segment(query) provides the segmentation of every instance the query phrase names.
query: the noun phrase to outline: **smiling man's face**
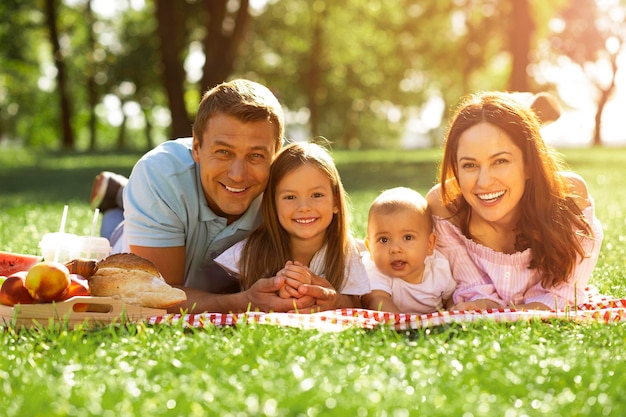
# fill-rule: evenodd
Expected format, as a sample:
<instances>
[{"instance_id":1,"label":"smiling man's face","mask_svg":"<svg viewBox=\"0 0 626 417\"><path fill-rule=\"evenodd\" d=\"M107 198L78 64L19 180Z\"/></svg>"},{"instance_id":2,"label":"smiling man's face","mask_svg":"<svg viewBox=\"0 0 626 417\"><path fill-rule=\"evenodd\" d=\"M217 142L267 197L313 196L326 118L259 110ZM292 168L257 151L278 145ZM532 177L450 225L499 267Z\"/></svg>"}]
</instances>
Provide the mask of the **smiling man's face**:
<instances>
[{"instance_id":1,"label":"smiling man's face","mask_svg":"<svg viewBox=\"0 0 626 417\"><path fill-rule=\"evenodd\" d=\"M220 113L211 117L203 133L202 144L194 136L192 155L199 167L203 191L209 207L216 215L227 218L228 224L239 218L248 208L253 200L265 190L268 181L270 166L276 154L276 128L270 121L243 122L232 116Z\"/></svg>"}]
</instances>

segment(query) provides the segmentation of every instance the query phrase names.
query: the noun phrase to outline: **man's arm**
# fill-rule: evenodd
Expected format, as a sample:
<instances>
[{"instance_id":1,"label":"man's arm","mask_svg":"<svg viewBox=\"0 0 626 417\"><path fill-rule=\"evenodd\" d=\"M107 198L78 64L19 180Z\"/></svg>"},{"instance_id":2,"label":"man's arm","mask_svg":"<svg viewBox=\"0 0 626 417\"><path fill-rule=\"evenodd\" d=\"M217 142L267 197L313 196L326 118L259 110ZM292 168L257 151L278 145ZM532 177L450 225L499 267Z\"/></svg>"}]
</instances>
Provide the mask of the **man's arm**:
<instances>
[{"instance_id":1,"label":"man's arm","mask_svg":"<svg viewBox=\"0 0 626 417\"><path fill-rule=\"evenodd\" d=\"M173 247L154 247L136 246L130 245L130 251L135 254L151 261L157 268L167 283L173 286L184 286L185 259L185 246Z\"/></svg>"},{"instance_id":2,"label":"man's arm","mask_svg":"<svg viewBox=\"0 0 626 417\"><path fill-rule=\"evenodd\" d=\"M168 312L179 313L183 310L188 313L215 312L227 313L234 312L244 312L250 310L271 311L282 312L311 307L316 301L311 297L303 297L297 300L280 298L276 293L284 285L284 278L273 278L261 279L246 291L229 294L213 294L198 289L184 287L185 247L157 248L153 247L131 246L131 252L152 261L161 273L166 282L170 285L181 288L187 294L187 300L183 303L169 308Z\"/></svg>"},{"instance_id":3,"label":"man's arm","mask_svg":"<svg viewBox=\"0 0 626 417\"><path fill-rule=\"evenodd\" d=\"M284 284L284 277L260 278L248 290L236 293L226 294L212 294L198 289L181 287L187 295L187 300L183 303L169 308L167 312L178 313L182 310L188 313L214 312L227 313L239 313L248 311L281 312L305 310L313 307L316 300L308 296L303 296L298 299L293 298L285 299L278 296L277 292Z\"/></svg>"}]
</instances>

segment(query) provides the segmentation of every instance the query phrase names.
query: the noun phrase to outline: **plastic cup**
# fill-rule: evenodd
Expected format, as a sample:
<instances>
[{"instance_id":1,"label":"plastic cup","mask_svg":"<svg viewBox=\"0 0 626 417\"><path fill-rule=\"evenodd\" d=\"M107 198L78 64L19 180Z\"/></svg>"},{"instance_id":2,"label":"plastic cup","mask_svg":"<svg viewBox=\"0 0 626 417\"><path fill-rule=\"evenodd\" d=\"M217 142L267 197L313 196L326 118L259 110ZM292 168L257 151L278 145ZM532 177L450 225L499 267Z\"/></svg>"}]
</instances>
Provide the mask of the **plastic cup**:
<instances>
[{"instance_id":1,"label":"plastic cup","mask_svg":"<svg viewBox=\"0 0 626 417\"><path fill-rule=\"evenodd\" d=\"M64 263L75 258L76 249L78 244L78 236L70 233L55 232L45 234L39 242L39 246L41 250L41 254L45 261L55 261L62 263Z\"/></svg>"},{"instance_id":2,"label":"plastic cup","mask_svg":"<svg viewBox=\"0 0 626 417\"><path fill-rule=\"evenodd\" d=\"M85 236L81 236L79 239L77 249L76 258L81 258L92 259L98 261L103 259L109 256L112 249L109 240L103 237Z\"/></svg>"}]
</instances>

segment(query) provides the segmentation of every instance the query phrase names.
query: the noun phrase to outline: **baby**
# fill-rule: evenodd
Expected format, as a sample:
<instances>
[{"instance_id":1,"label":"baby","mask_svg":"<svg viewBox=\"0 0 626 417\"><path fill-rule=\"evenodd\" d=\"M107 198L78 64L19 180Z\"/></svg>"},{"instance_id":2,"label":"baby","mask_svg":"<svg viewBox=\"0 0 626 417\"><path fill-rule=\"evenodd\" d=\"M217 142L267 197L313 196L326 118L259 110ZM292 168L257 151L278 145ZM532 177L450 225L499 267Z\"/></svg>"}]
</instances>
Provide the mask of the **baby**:
<instances>
[{"instance_id":1,"label":"baby","mask_svg":"<svg viewBox=\"0 0 626 417\"><path fill-rule=\"evenodd\" d=\"M363 308L399 313L429 313L444 309L456 286L447 259L435 250L436 238L433 228L432 216L426 200L416 191L403 187L397 187L382 192L372 203L369 212L365 244L368 250L364 255L363 261L367 271L372 291L362 297Z\"/></svg>"}]
</instances>

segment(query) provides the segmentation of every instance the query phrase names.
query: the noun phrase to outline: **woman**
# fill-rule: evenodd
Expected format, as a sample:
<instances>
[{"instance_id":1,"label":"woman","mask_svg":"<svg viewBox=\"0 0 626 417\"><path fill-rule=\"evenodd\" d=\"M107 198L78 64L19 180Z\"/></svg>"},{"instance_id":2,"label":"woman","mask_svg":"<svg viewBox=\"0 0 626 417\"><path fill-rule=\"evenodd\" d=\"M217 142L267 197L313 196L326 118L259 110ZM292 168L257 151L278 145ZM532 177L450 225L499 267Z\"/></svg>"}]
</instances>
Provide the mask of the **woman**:
<instances>
[{"instance_id":1,"label":"woman","mask_svg":"<svg viewBox=\"0 0 626 417\"><path fill-rule=\"evenodd\" d=\"M515 100L507 93L481 93L465 99L455 113L448 129L440 171L440 183L431 189L427 197L433 211L438 238L437 247L449 260L457 285L451 310L468 310L506 307L520 309L561 309L568 305L576 305L586 301L584 290L597 260L603 236L602 226L594 215L593 201L583 179L574 173L561 171L560 162L550 151L541 137L539 121L531 109Z\"/></svg>"}]
</instances>

